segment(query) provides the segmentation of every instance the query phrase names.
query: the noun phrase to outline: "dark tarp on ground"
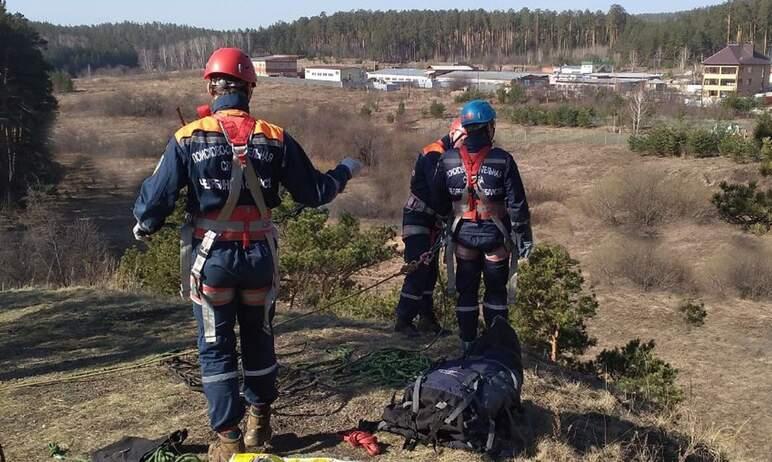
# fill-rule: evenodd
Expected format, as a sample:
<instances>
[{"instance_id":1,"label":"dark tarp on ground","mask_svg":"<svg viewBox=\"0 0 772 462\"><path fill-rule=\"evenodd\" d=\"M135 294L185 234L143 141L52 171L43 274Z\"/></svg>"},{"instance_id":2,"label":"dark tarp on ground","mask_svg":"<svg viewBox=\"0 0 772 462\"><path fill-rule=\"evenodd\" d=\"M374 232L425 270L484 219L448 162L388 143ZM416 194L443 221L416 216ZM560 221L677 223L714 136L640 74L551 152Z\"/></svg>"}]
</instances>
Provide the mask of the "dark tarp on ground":
<instances>
[{"instance_id":1,"label":"dark tarp on ground","mask_svg":"<svg viewBox=\"0 0 772 462\"><path fill-rule=\"evenodd\" d=\"M143 438L127 436L120 440L94 452L91 455L92 462L145 462L158 449L162 447L174 453L179 454L179 448L187 437L187 430L183 429L175 432L169 436L154 440L150 440Z\"/></svg>"}]
</instances>

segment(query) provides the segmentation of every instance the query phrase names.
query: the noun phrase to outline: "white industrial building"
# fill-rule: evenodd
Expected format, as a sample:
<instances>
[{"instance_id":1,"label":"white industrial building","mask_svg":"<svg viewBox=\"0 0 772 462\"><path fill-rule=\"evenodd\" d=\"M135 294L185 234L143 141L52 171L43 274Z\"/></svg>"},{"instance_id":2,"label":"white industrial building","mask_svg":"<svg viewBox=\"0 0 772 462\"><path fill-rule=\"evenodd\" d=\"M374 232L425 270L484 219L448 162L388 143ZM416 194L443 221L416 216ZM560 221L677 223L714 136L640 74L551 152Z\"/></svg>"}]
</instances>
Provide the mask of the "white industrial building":
<instances>
[{"instance_id":1,"label":"white industrial building","mask_svg":"<svg viewBox=\"0 0 772 462\"><path fill-rule=\"evenodd\" d=\"M550 84L558 88L574 91L580 91L584 89L597 88L607 88L616 91L628 92L640 89L657 90L663 90L667 87L660 74L637 72L598 72L586 74L579 74L558 72L550 75Z\"/></svg>"},{"instance_id":2,"label":"white industrial building","mask_svg":"<svg viewBox=\"0 0 772 462\"><path fill-rule=\"evenodd\" d=\"M409 68L390 68L367 73L368 80L376 83L404 85L411 85L416 87L429 89L433 88L433 79L424 70Z\"/></svg>"},{"instance_id":3,"label":"white industrial building","mask_svg":"<svg viewBox=\"0 0 772 462\"><path fill-rule=\"evenodd\" d=\"M501 71L453 71L436 78L436 84L444 88L475 88L485 91L494 91L498 89L510 85L513 80L525 87L547 86L549 82L549 74Z\"/></svg>"},{"instance_id":4,"label":"white industrial building","mask_svg":"<svg viewBox=\"0 0 772 462\"><path fill-rule=\"evenodd\" d=\"M362 87L366 85L367 81L367 73L361 67L349 66L311 66L305 68L305 79L335 83L340 84L341 87Z\"/></svg>"}]
</instances>

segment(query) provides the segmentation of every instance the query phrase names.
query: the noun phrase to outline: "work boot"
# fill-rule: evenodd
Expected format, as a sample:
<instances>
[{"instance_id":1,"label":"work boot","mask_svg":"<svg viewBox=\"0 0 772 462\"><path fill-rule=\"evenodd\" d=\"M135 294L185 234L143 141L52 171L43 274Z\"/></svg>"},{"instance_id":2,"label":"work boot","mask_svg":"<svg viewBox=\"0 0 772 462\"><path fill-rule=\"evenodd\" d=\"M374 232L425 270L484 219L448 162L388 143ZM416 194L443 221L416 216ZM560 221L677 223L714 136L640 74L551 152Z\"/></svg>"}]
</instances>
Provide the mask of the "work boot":
<instances>
[{"instance_id":1,"label":"work boot","mask_svg":"<svg viewBox=\"0 0 772 462\"><path fill-rule=\"evenodd\" d=\"M234 454L243 453L246 451L241 432L237 428L232 430L217 433L218 440L209 445L208 458L208 462L229 462L231 458Z\"/></svg>"},{"instance_id":2,"label":"work boot","mask_svg":"<svg viewBox=\"0 0 772 462\"><path fill-rule=\"evenodd\" d=\"M448 330L444 329L433 315L422 315L419 320L417 327L417 330L422 333L430 334L440 336L445 336L449 334Z\"/></svg>"},{"instance_id":3,"label":"work boot","mask_svg":"<svg viewBox=\"0 0 772 462\"><path fill-rule=\"evenodd\" d=\"M270 425L270 419L271 409L269 405L257 406L253 405L249 407L245 432L244 439L246 446L252 448L261 448L269 446L272 435L272 429Z\"/></svg>"},{"instance_id":4,"label":"work boot","mask_svg":"<svg viewBox=\"0 0 772 462\"><path fill-rule=\"evenodd\" d=\"M399 334L408 338L415 338L420 335L418 331L411 321L409 321L398 318L395 324L394 331Z\"/></svg>"}]
</instances>

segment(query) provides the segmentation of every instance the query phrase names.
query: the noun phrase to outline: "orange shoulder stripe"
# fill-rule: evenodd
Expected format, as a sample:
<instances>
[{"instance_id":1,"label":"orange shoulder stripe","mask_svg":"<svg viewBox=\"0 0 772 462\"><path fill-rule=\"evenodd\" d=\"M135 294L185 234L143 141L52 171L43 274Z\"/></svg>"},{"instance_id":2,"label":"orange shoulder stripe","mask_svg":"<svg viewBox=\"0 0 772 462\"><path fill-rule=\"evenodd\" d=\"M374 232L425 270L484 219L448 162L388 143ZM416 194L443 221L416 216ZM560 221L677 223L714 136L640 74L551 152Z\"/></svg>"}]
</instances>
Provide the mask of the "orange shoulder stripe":
<instances>
[{"instance_id":1,"label":"orange shoulder stripe","mask_svg":"<svg viewBox=\"0 0 772 462\"><path fill-rule=\"evenodd\" d=\"M191 137L195 131L201 131L221 133L220 125L214 117L208 116L194 121L177 130L175 137L178 142L185 138Z\"/></svg>"},{"instance_id":2,"label":"orange shoulder stripe","mask_svg":"<svg viewBox=\"0 0 772 462\"><path fill-rule=\"evenodd\" d=\"M445 152L446 149L442 140L438 140L428 145L423 148L422 153L426 155L436 152L441 154Z\"/></svg>"},{"instance_id":3,"label":"orange shoulder stripe","mask_svg":"<svg viewBox=\"0 0 772 462\"><path fill-rule=\"evenodd\" d=\"M262 120L257 120L254 133L257 134L263 134L266 138L279 141L284 143L284 130L280 127L276 125L266 122Z\"/></svg>"}]
</instances>

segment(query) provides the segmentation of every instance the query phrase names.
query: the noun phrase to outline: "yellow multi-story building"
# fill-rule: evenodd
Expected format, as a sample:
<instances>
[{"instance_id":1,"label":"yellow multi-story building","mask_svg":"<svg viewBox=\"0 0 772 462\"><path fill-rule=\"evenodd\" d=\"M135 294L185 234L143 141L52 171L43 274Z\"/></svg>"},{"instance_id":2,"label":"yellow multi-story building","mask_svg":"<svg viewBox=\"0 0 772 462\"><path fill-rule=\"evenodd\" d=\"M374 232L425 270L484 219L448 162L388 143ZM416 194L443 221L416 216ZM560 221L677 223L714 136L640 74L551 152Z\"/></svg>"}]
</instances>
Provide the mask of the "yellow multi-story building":
<instances>
[{"instance_id":1,"label":"yellow multi-story building","mask_svg":"<svg viewBox=\"0 0 772 462\"><path fill-rule=\"evenodd\" d=\"M757 93L764 92L767 88L770 77L770 58L756 51L751 43L741 45L729 45L715 54L703 61L703 99L718 99L733 94L740 96L752 96Z\"/></svg>"}]
</instances>

